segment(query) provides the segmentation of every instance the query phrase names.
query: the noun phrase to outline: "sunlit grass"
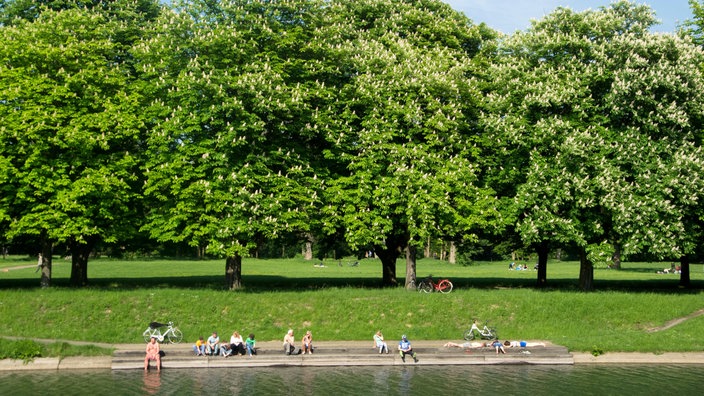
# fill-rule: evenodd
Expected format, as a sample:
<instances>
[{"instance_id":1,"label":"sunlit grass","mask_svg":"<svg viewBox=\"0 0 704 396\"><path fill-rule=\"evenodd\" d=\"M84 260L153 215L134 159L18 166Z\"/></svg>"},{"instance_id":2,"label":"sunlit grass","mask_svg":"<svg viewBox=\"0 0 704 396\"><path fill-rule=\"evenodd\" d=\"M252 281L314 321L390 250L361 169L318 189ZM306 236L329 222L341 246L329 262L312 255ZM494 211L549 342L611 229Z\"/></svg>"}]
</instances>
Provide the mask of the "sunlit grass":
<instances>
[{"instance_id":1,"label":"sunlit grass","mask_svg":"<svg viewBox=\"0 0 704 396\"><path fill-rule=\"evenodd\" d=\"M700 264L692 265L692 289L678 289L678 275L655 273L670 263L625 263L622 270L595 269L596 292L586 293L577 290L579 267L575 262L551 262L548 267L549 289L534 290L536 271L509 271L507 261L464 267L433 260L421 260L416 268L420 278L432 273L436 278L447 277L456 285L451 294L423 294L398 288L378 288L382 268L378 260L361 260L358 266L351 266L354 260L328 261L323 269L306 260L245 260L243 267L243 290L234 292L224 289L224 261L145 260L137 261L95 260L89 263L90 288L75 289L66 287L71 265L55 258L53 289L38 289L38 276L32 268L1 273L0 335L115 343L142 342L141 334L151 321L174 321L184 333L186 343L215 330L228 337L234 329L244 334L254 332L259 340L280 340L289 327L299 334L310 328L318 340L367 340L379 328L391 341L406 333L414 339L459 340L474 318L496 327L502 339L542 339L565 345L574 350L590 351L595 347L608 351L660 351L703 350L704 342L701 333L704 315L667 330L653 333L648 330L703 308L702 289L704 273ZM405 272L404 263L399 261L397 271L400 280Z\"/></svg>"}]
</instances>

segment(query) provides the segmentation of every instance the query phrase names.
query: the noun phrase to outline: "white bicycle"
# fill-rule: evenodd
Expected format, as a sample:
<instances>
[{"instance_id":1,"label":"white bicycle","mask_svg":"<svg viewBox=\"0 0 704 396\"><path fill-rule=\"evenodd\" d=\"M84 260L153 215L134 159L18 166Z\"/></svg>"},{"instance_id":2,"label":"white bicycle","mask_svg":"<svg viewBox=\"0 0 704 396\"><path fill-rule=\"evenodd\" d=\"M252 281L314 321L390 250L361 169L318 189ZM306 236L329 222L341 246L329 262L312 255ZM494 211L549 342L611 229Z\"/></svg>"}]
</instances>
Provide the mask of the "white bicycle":
<instances>
[{"instance_id":1,"label":"white bicycle","mask_svg":"<svg viewBox=\"0 0 704 396\"><path fill-rule=\"evenodd\" d=\"M164 342L165 338L170 343L179 343L183 340L183 335L181 331L177 328L173 326L173 322L170 321L166 324L161 323L157 322L151 322L148 327L143 333L144 341L149 342L152 337L156 337L158 342ZM168 328L162 333L160 329L164 327Z\"/></svg>"}]
</instances>

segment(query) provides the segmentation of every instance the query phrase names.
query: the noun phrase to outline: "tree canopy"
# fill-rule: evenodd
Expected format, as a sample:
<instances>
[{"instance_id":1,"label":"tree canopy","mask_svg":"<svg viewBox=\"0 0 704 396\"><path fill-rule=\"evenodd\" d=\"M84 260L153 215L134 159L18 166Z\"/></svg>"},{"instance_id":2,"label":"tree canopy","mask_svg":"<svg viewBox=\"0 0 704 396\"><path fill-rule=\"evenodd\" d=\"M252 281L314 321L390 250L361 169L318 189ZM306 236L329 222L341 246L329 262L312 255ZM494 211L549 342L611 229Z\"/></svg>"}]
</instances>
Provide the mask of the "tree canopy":
<instances>
[{"instance_id":1,"label":"tree canopy","mask_svg":"<svg viewBox=\"0 0 704 396\"><path fill-rule=\"evenodd\" d=\"M702 231L702 54L698 31L700 15L678 34L651 34L655 18L650 7L623 1L583 13L560 7L524 31L505 37L434 0L319 0L133 1L0 1L0 229L5 238L35 238L48 258L55 244L67 245L73 258L71 283L86 285L88 255L97 244L123 245L133 238L148 238L156 244L184 244L225 260L225 285L232 290L241 287L241 257L256 255L266 243L288 240L315 241L343 240L354 252L372 250L382 261L382 285L397 285L396 258L406 255L405 287L414 286L416 251L430 239L470 245L488 237L490 244L535 249L539 257L538 285L544 287L549 249L568 247L577 250L582 265L581 287L592 289L594 263L639 254L686 263L697 253ZM50 284L51 262L43 270L43 284ZM700 11L701 3L691 0L692 8Z\"/></svg>"}]
</instances>

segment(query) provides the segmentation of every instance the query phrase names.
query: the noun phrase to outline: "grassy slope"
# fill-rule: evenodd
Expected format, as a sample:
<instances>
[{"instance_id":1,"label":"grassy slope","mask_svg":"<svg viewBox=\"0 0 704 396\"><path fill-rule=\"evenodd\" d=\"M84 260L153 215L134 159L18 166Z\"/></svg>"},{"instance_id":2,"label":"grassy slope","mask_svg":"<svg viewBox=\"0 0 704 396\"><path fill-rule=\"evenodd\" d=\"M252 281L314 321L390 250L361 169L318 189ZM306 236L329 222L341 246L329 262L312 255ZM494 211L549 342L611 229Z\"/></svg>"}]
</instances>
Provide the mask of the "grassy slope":
<instances>
[{"instance_id":1,"label":"grassy slope","mask_svg":"<svg viewBox=\"0 0 704 396\"><path fill-rule=\"evenodd\" d=\"M216 330L225 337L235 330L245 334L254 332L259 340L279 340L289 327L299 333L311 328L316 339L370 339L375 330L381 329L389 340L398 339L403 332L413 339L459 340L474 317L497 328L502 339L544 339L581 351L702 351L704 346L701 330L704 326L704 316L693 318L668 330L653 333L647 330L704 308L704 271L701 264L692 265L693 289L678 289L678 274L655 274L658 268L669 267L669 263L625 263L622 271L595 269L596 292L584 293L576 290L579 268L575 262L551 262L548 267L549 290L534 290L536 271L508 271L508 262L485 263L467 268L433 260L420 260L417 267L419 278L429 274L450 278L456 286L451 294L423 294L402 289L378 289L381 267L378 260L361 260L359 266L351 266L352 260L326 262L326 268L313 267L313 262L301 260L245 260L243 267L244 289L235 293L223 290L224 260L204 261L154 260L136 261L93 260L89 264L90 289L67 289L70 266L65 260L54 259L54 288L43 290L38 287L38 274L31 268L0 272L0 335L120 343L141 342L141 334L151 320L174 321L185 334L185 343ZM0 269L37 263L33 259L14 257L0 261ZM399 261L397 271L400 276L405 272L403 262Z\"/></svg>"}]
</instances>

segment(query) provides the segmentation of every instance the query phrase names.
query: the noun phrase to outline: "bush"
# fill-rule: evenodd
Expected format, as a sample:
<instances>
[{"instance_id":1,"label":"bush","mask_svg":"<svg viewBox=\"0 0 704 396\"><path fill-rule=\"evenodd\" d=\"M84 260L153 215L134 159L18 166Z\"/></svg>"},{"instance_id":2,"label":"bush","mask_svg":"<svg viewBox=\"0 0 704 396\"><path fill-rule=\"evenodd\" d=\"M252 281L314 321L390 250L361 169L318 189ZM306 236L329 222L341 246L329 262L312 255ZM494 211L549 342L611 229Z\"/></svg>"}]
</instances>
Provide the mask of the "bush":
<instances>
[{"instance_id":1,"label":"bush","mask_svg":"<svg viewBox=\"0 0 704 396\"><path fill-rule=\"evenodd\" d=\"M42 349L40 344L31 340L19 340L15 341L3 339L0 339L0 359L10 359L21 360L25 363L32 362L34 358L42 356Z\"/></svg>"}]
</instances>

